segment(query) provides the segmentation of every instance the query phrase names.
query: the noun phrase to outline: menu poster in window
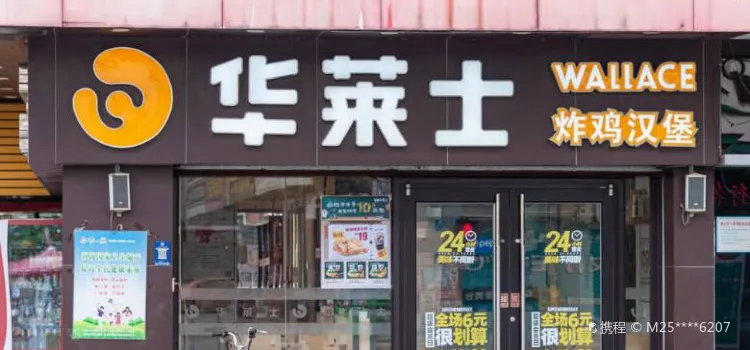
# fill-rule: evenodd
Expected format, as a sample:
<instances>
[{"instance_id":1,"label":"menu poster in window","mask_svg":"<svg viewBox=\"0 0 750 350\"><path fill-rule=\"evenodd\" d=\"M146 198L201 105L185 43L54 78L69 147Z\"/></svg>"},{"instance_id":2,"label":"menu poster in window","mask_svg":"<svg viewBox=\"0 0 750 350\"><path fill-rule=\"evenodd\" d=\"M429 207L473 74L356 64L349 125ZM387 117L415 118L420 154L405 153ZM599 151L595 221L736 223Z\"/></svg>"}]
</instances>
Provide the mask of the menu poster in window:
<instances>
[{"instance_id":1,"label":"menu poster in window","mask_svg":"<svg viewBox=\"0 0 750 350\"><path fill-rule=\"evenodd\" d=\"M146 263L148 251L148 231L117 231L77 230L74 236L74 282L72 339L142 340L146 340L146 286L147 272Z\"/></svg>"},{"instance_id":2,"label":"menu poster in window","mask_svg":"<svg viewBox=\"0 0 750 350\"><path fill-rule=\"evenodd\" d=\"M321 289L391 288L391 267L390 196L324 196L321 201Z\"/></svg>"}]
</instances>

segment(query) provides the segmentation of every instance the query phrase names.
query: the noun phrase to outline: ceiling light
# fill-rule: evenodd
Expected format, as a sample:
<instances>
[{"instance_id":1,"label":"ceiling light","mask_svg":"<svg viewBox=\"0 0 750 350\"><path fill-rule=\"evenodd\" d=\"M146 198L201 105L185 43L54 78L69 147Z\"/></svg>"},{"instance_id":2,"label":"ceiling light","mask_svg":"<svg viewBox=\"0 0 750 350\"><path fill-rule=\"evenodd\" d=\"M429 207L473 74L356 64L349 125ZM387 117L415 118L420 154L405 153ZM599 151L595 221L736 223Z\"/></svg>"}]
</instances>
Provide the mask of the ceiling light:
<instances>
[{"instance_id":1,"label":"ceiling light","mask_svg":"<svg viewBox=\"0 0 750 350\"><path fill-rule=\"evenodd\" d=\"M15 95L5 95L3 96L2 97L2 98L7 99L18 99L19 97Z\"/></svg>"},{"instance_id":2,"label":"ceiling light","mask_svg":"<svg viewBox=\"0 0 750 350\"><path fill-rule=\"evenodd\" d=\"M5 81L9 80L9 78L5 77L0 77L0 80Z\"/></svg>"},{"instance_id":3,"label":"ceiling light","mask_svg":"<svg viewBox=\"0 0 750 350\"><path fill-rule=\"evenodd\" d=\"M265 33L265 30L259 29L249 29L245 31L248 33L257 33L255 34Z\"/></svg>"},{"instance_id":4,"label":"ceiling light","mask_svg":"<svg viewBox=\"0 0 750 350\"><path fill-rule=\"evenodd\" d=\"M110 31L117 33L128 32L131 30L127 28L114 28Z\"/></svg>"},{"instance_id":5,"label":"ceiling light","mask_svg":"<svg viewBox=\"0 0 750 350\"><path fill-rule=\"evenodd\" d=\"M5 91L14 91L14 88L8 87L3 87L1 88L0 89L0 90Z\"/></svg>"}]
</instances>

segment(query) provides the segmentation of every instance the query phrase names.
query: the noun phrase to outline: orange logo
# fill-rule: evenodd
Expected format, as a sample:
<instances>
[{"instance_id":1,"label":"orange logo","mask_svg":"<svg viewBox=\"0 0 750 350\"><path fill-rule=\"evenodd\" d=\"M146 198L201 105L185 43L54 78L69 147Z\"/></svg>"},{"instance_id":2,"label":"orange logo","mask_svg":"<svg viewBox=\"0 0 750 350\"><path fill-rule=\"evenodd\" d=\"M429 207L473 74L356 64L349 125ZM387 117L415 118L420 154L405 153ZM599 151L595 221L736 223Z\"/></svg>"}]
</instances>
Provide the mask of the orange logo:
<instances>
[{"instance_id":1,"label":"orange logo","mask_svg":"<svg viewBox=\"0 0 750 350\"><path fill-rule=\"evenodd\" d=\"M164 68L155 58L140 50L127 47L115 47L101 52L93 61L93 71L98 80L108 85L129 85L138 89L142 94L142 102L140 106L136 106L130 96L122 91L115 91L106 97L105 106L108 113L121 121L121 125L113 128L104 123L99 112L98 94L90 88L81 88L73 95L73 111L80 125L89 137L105 146L121 149L133 148L145 144L161 133L171 114L173 102L173 92L171 82Z\"/></svg>"}]
</instances>

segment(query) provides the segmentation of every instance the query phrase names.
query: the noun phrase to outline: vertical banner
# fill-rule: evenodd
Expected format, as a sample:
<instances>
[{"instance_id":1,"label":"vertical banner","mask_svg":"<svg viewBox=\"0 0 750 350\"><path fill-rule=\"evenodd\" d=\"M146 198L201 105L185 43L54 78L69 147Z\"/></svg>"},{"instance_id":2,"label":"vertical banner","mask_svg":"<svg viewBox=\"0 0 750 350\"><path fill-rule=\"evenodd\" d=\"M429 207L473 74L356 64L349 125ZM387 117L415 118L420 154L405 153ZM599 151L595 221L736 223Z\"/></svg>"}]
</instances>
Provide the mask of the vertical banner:
<instances>
[{"instance_id":1,"label":"vertical banner","mask_svg":"<svg viewBox=\"0 0 750 350\"><path fill-rule=\"evenodd\" d=\"M74 283L73 326L72 339L146 340L146 290L148 235L147 231L114 231L80 230L75 232L74 261Z\"/></svg>"},{"instance_id":2,"label":"vertical banner","mask_svg":"<svg viewBox=\"0 0 750 350\"><path fill-rule=\"evenodd\" d=\"M0 258L0 302L2 302L0 309L0 347L3 350L11 350L12 346L11 330L12 326L11 313L11 307L9 281L9 269L8 256L9 252L8 245L8 221L3 219L0 223L0 254L2 255Z\"/></svg>"},{"instance_id":3,"label":"vertical banner","mask_svg":"<svg viewBox=\"0 0 750 350\"><path fill-rule=\"evenodd\" d=\"M391 256L390 196L323 196L321 200L321 289L391 288Z\"/></svg>"},{"instance_id":4,"label":"vertical banner","mask_svg":"<svg viewBox=\"0 0 750 350\"><path fill-rule=\"evenodd\" d=\"M429 312L425 313L425 348L456 349L485 349L489 342L489 332L490 328L489 315L487 312L477 312L469 307L456 307L454 308L442 308L440 313Z\"/></svg>"}]
</instances>

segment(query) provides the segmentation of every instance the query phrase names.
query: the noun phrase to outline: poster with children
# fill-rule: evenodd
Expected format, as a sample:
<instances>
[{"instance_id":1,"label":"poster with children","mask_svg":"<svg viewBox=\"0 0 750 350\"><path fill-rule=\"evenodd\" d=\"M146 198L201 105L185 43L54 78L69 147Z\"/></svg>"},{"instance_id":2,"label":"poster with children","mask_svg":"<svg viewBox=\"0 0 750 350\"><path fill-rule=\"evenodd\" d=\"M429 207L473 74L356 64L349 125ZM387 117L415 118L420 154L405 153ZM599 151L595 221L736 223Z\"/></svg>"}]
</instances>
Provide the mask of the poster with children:
<instances>
[{"instance_id":1,"label":"poster with children","mask_svg":"<svg viewBox=\"0 0 750 350\"><path fill-rule=\"evenodd\" d=\"M72 339L146 340L146 270L148 234L146 231L114 231L80 230L74 234L74 290Z\"/></svg>"},{"instance_id":2,"label":"poster with children","mask_svg":"<svg viewBox=\"0 0 750 350\"><path fill-rule=\"evenodd\" d=\"M391 260L390 198L386 196L323 196L321 208L321 255L321 268L323 272L321 279L321 288L345 289L366 288L390 288Z\"/></svg>"}]
</instances>

